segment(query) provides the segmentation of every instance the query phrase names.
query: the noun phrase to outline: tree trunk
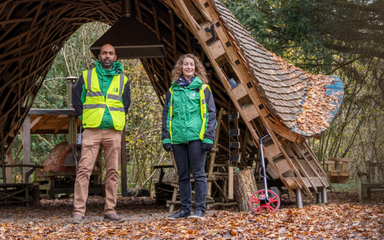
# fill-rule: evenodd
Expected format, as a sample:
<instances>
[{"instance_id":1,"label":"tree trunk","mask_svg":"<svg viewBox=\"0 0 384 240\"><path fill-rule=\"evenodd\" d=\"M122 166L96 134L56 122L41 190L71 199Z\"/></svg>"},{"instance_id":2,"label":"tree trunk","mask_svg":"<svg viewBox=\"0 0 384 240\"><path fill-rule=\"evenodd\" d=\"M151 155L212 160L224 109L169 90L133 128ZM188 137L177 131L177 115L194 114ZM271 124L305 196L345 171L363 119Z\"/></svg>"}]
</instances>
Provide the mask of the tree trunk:
<instances>
[{"instance_id":1,"label":"tree trunk","mask_svg":"<svg viewBox=\"0 0 384 240\"><path fill-rule=\"evenodd\" d=\"M239 172L234 175L234 179L235 199L236 199L239 211L246 212L251 211L251 209L249 203L250 198L257 190L256 182L253 173L252 169L248 168Z\"/></svg>"}]
</instances>

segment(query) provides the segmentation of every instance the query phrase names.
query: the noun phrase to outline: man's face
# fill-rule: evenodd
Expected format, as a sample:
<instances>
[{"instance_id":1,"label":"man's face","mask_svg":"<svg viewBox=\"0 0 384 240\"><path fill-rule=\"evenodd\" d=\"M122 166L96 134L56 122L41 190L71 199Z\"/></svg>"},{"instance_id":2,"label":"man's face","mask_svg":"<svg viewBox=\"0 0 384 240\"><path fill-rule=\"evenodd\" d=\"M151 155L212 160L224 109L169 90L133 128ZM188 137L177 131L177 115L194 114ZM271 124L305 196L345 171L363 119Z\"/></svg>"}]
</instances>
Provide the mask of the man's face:
<instances>
[{"instance_id":1,"label":"man's face","mask_svg":"<svg viewBox=\"0 0 384 240\"><path fill-rule=\"evenodd\" d=\"M112 69L113 65L113 64L117 59L117 55L115 54L115 50L113 46L109 44L106 44L105 46L104 44L100 50L100 55L99 53L98 58L101 64L104 69Z\"/></svg>"}]
</instances>

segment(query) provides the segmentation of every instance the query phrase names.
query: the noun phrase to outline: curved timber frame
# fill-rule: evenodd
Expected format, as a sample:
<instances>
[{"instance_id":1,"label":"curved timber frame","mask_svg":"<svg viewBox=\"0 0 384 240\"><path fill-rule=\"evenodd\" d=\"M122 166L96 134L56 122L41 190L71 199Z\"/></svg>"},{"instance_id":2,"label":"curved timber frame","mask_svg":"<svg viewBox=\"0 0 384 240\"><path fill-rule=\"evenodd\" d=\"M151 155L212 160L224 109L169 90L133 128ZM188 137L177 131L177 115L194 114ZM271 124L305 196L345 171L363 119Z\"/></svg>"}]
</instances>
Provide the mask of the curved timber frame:
<instances>
[{"instance_id":1,"label":"curved timber frame","mask_svg":"<svg viewBox=\"0 0 384 240\"><path fill-rule=\"evenodd\" d=\"M247 158L252 159L257 151L259 138L267 134L271 134L271 140L265 144L265 155L269 162L268 173L274 180L278 181L290 191L302 190L309 196L331 186L330 182L305 140L304 136L290 129L296 122L296 112L300 110L301 98L306 92L306 83L311 76L297 68L285 69L275 61L274 56L257 43L226 8L217 0L134 0L134 16L144 25L154 33L165 46L166 58L140 59L161 102L164 103L165 94L170 85L170 75L175 62L181 54L192 52L202 59L207 69L218 110L225 109L227 113L240 112L241 120L239 127L242 136L250 136L242 139L242 164L247 165ZM41 0L5 0L0 5L0 137L2 153L6 152L22 125L44 80L47 73L57 54L68 38L83 24L96 21L112 25L121 17L121 0L63 0L59 1ZM223 126L219 141L221 146L229 146L229 131ZM232 77L237 83L237 87L232 89L228 81ZM213 22L215 38L210 30Z\"/></svg>"}]
</instances>

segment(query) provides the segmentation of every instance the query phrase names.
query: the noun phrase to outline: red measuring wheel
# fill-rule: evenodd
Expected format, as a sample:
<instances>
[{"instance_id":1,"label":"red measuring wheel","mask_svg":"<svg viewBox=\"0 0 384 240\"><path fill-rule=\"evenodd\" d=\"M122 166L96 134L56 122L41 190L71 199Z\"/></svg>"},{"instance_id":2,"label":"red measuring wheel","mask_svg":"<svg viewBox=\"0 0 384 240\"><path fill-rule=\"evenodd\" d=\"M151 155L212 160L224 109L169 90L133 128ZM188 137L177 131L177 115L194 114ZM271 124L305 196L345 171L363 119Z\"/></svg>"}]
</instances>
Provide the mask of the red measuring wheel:
<instances>
[{"instance_id":1,"label":"red measuring wheel","mask_svg":"<svg viewBox=\"0 0 384 240\"><path fill-rule=\"evenodd\" d=\"M251 196L250 201L250 203L249 201L251 209L256 213L260 213L264 208L267 212L273 212L277 211L280 205L280 200L278 196L275 192L271 190L267 190L268 196L266 193L265 189L261 189L256 192Z\"/></svg>"}]
</instances>

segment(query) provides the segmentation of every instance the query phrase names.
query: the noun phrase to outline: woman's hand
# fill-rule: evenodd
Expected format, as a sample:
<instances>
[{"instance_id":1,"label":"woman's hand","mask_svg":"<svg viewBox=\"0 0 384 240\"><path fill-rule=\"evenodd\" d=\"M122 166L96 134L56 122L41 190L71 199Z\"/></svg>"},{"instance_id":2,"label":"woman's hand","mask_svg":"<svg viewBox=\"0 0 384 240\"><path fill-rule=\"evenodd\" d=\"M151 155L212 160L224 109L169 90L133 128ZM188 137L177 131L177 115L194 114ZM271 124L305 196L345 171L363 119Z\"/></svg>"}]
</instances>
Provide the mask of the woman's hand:
<instances>
[{"instance_id":1,"label":"woman's hand","mask_svg":"<svg viewBox=\"0 0 384 240\"><path fill-rule=\"evenodd\" d=\"M203 143L202 146L203 151L211 151L213 147L213 144L207 143Z\"/></svg>"},{"instance_id":2,"label":"woman's hand","mask_svg":"<svg viewBox=\"0 0 384 240\"><path fill-rule=\"evenodd\" d=\"M170 152L172 148L171 145L171 143L163 143L163 147L165 151Z\"/></svg>"}]
</instances>

